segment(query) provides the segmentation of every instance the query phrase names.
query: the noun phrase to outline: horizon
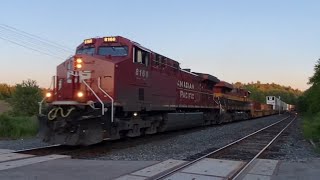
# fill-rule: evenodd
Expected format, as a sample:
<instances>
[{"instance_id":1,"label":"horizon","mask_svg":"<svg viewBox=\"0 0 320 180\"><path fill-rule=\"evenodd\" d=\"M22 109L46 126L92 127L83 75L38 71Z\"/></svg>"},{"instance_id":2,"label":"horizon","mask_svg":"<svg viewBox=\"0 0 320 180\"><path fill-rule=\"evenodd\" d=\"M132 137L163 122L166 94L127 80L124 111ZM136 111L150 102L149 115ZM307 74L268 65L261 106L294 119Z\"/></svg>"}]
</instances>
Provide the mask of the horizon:
<instances>
[{"instance_id":1,"label":"horizon","mask_svg":"<svg viewBox=\"0 0 320 180\"><path fill-rule=\"evenodd\" d=\"M257 82L227 82L233 85L235 85L237 83L241 83L243 85L255 84L268 85L273 85L271 84L279 85L283 87L288 87L294 90L297 90L303 92L306 90L303 90L289 86L284 85L275 83L273 82L269 83L269 82L264 83L266 82L255 81ZM20 82L12 84L7 83L3 82L0 82L0 84L6 84L10 86L14 86L18 84L20 84L24 81L29 80L29 79L23 79L25 80L23 80ZM43 87L38 84L38 82L36 82L39 87L39 88L44 89L48 89L48 87ZM34 79L30 79L30 80L32 80Z\"/></svg>"}]
</instances>

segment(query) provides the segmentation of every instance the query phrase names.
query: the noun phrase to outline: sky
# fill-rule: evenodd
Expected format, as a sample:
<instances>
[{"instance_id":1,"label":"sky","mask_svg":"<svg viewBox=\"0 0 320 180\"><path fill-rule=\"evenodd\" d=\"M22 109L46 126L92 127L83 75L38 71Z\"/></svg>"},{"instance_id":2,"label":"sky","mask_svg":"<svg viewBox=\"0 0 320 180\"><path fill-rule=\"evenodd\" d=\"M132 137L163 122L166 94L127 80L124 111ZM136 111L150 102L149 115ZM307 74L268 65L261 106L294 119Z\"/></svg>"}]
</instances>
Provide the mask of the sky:
<instances>
[{"instance_id":1,"label":"sky","mask_svg":"<svg viewBox=\"0 0 320 180\"><path fill-rule=\"evenodd\" d=\"M5 0L1 2L0 24L18 29L62 45L73 50L87 38L119 35L140 43L145 47L178 61L182 68L191 68L191 71L208 73L228 82L249 82L276 83L304 90L308 88L308 78L313 75L313 68L320 54L320 10L320 1L276 0L261 1L255 0L206 0L193 1L189 0L169 0L153 1L149 0L123 1L65 0L46 1L36 0L21 1L15 0ZM57 57L50 56L19 46L1 38L11 39L0 28L0 83L16 84L28 79L36 80L41 87L49 87L50 79L55 73L57 65L64 61L72 53L54 53Z\"/></svg>"}]
</instances>

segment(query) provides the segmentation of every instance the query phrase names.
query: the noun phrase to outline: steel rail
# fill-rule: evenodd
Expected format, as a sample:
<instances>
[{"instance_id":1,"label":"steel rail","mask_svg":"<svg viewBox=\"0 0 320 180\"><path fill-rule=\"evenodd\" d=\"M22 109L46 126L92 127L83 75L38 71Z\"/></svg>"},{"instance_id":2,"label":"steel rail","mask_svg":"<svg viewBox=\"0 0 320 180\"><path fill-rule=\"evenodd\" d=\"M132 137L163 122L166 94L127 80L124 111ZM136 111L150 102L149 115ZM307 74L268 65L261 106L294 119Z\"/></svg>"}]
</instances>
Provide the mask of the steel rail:
<instances>
[{"instance_id":1,"label":"steel rail","mask_svg":"<svg viewBox=\"0 0 320 180\"><path fill-rule=\"evenodd\" d=\"M243 167L241 169L238 173L233 176L232 180L234 180L238 178L254 161L269 147L270 147L271 144L283 133L283 131L287 129L297 117L298 116L294 116L294 118L275 136L261 151L257 154L256 154L254 158L253 158Z\"/></svg>"},{"instance_id":2,"label":"steel rail","mask_svg":"<svg viewBox=\"0 0 320 180\"><path fill-rule=\"evenodd\" d=\"M199 161L209 156L225 149L237 143L254 135L266 129L276 125L285 120L289 118L290 116L290 115L284 118L279 121L267 126L256 131L239 139L228 144L218 149L211 152L196 159L181 166L166 173L156 178L155 179L155 180L159 180L169 176L193 164L194 164Z\"/></svg>"},{"instance_id":3,"label":"steel rail","mask_svg":"<svg viewBox=\"0 0 320 180\"><path fill-rule=\"evenodd\" d=\"M25 149L17 150L10 153L21 153L29 151L40 150L52 148L62 146L61 144L56 144L54 145L50 145L41 147L33 148Z\"/></svg>"}]
</instances>

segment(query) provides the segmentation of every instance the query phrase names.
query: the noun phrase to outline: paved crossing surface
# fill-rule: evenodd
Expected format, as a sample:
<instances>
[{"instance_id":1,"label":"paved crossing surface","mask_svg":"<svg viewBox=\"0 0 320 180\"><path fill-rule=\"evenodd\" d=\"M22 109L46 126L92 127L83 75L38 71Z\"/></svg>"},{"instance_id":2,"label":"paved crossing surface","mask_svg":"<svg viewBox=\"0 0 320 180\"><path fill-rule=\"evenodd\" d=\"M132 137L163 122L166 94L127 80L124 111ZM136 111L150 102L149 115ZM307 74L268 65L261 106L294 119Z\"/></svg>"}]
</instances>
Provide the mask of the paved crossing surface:
<instances>
[{"instance_id":1,"label":"paved crossing surface","mask_svg":"<svg viewBox=\"0 0 320 180\"><path fill-rule=\"evenodd\" d=\"M44 179L48 180L65 179L71 179L82 180L87 179L106 180L110 179L125 180L137 180L154 179L168 172L173 169L184 165L187 161L170 159L162 162L154 161L118 161L90 160L70 159L70 156L59 155L37 156L25 154L14 153L10 150L0 149L0 179L4 180L8 179L13 180L32 180L34 179L39 180ZM316 159L306 162L285 162L276 160L262 159L257 159L238 179L253 180L258 179L262 180L279 179L318 179L320 176L320 159ZM240 161L235 161L206 158L165 178L168 180L203 180L228 179L243 166L244 162Z\"/></svg>"}]
</instances>

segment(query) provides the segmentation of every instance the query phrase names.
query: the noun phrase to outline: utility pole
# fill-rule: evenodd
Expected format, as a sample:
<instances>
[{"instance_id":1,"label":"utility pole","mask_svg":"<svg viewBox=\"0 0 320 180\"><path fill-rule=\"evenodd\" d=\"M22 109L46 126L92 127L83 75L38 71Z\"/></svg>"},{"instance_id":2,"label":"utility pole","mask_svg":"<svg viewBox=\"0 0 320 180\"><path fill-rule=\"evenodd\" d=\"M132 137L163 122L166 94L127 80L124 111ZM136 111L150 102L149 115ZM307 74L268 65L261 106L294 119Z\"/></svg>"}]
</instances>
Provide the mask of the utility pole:
<instances>
[{"instance_id":1,"label":"utility pole","mask_svg":"<svg viewBox=\"0 0 320 180\"><path fill-rule=\"evenodd\" d=\"M281 103L281 99L280 101L281 97L279 95L279 116L280 114Z\"/></svg>"}]
</instances>

